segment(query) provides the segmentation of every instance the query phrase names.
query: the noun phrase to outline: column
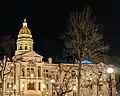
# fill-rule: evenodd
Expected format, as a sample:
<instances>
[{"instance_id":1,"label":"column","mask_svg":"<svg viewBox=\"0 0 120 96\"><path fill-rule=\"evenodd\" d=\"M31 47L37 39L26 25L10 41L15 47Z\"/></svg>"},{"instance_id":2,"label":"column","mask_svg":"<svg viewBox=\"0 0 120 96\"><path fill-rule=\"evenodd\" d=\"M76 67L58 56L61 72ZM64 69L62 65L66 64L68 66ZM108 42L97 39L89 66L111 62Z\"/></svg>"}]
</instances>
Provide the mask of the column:
<instances>
[{"instance_id":1,"label":"column","mask_svg":"<svg viewBox=\"0 0 120 96\"><path fill-rule=\"evenodd\" d=\"M26 92L27 90L27 83L26 81L24 85L25 85L24 88Z\"/></svg>"},{"instance_id":2,"label":"column","mask_svg":"<svg viewBox=\"0 0 120 96\"><path fill-rule=\"evenodd\" d=\"M27 66L26 64L24 70L25 68L25 79L27 76Z\"/></svg>"},{"instance_id":3,"label":"column","mask_svg":"<svg viewBox=\"0 0 120 96\"><path fill-rule=\"evenodd\" d=\"M40 82L35 82L36 84L36 91L38 91L38 83Z\"/></svg>"}]
</instances>

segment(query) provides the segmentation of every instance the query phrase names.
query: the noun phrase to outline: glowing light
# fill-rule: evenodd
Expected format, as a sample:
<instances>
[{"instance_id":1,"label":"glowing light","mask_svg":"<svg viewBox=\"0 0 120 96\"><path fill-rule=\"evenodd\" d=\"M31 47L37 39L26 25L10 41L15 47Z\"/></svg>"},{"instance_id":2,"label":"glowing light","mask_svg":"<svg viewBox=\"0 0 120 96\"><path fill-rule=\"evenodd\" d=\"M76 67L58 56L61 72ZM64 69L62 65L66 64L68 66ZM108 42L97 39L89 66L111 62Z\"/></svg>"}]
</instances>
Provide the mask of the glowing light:
<instances>
[{"instance_id":1,"label":"glowing light","mask_svg":"<svg viewBox=\"0 0 120 96\"><path fill-rule=\"evenodd\" d=\"M113 71L113 68L107 68L107 73L113 73L114 69Z\"/></svg>"},{"instance_id":2,"label":"glowing light","mask_svg":"<svg viewBox=\"0 0 120 96\"><path fill-rule=\"evenodd\" d=\"M46 88L46 86L47 85L43 84L43 88Z\"/></svg>"},{"instance_id":3,"label":"glowing light","mask_svg":"<svg viewBox=\"0 0 120 96\"><path fill-rule=\"evenodd\" d=\"M54 83L56 81L53 79L52 78L51 83Z\"/></svg>"},{"instance_id":4,"label":"glowing light","mask_svg":"<svg viewBox=\"0 0 120 96\"><path fill-rule=\"evenodd\" d=\"M11 66L14 66L14 64L11 64Z\"/></svg>"},{"instance_id":5,"label":"glowing light","mask_svg":"<svg viewBox=\"0 0 120 96\"><path fill-rule=\"evenodd\" d=\"M22 84L21 86L23 89L24 85L24 84Z\"/></svg>"},{"instance_id":6,"label":"glowing light","mask_svg":"<svg viewBox=\"0 0 120 96\"><path fill-rule=\"evenodd\" d=\"M73 89L75 92L77 90L76 86L74 86Z\"/></svg>"},{"instance_id":7,"label":"glowing light","mask_svg":"<svg viewBox=\"0 0 120 96\"><path fill-rule=\"evenodd\" d=\"M9 88L13 87L11 86L13 85L9 85Z\"/></svg>"},{"instance_id":8,"label":"glowing light","mask_svg":"<svg viewBox=\"0 0 120 96\"><path fill-rule=\"evenodd\" d=\"M31 78L35 77L34 76L34 74L31 74Z\"/></svg>"},{"instance_id":9,"label":"glowing light","mask_svg":"<svg viewBox=\"0 0 120 96\"><path fill-rule=\"evenodd\" d=\"M87 60L84 60L80 63L83 64L91 64L93 63Z\"/></svg>"}]
</instances>

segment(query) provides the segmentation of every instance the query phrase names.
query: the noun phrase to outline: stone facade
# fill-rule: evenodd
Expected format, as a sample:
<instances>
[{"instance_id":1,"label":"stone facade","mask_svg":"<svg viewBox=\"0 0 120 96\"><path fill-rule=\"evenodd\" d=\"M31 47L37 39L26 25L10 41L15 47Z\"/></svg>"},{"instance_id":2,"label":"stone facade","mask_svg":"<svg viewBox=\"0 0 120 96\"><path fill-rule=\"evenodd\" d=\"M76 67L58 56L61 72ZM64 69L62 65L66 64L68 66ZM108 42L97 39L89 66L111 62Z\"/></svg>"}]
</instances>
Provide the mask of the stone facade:
<instances>
[{"instance_id":1,"label":"stone facade","mask_svg":"<svg viewBox=\"0 0 120 96\"><path fill-rule=\"evenodd\" d=\"M23 26L19 33L17 41L17 50L15 51L15 55L13 58L14 62L7 62L10 63L13 67L12 71L5 79L5 92L9 94L11 93L18 94L21 96L25 95L26 96L31 96L33 92L34 93L36 93L33 96L37 95L35 96L53 96L51 95L57 96L56 93L52 87L52 83L50 81L49 76L51 75L51 71L53 71L59 65L57 64L52 63L52 58L49 58L47 63L42 60L43 58L44 57L36 53L35 52L33 49L33 41L31 33L27 26L27 23L25 18L23 25ZM108 80L109 82L108 75L106 72L108 65L102 64L104 63L100 63L98 64L82 64L82 68L81 73L82 77L81 78L81 86L79 90L81 90L81 96L108 96L109 91ZM112 77L113 89L113 93L112 91L113 96L116 96L115 79L115 72L113 72L111 76ZM76 74L78 74L77 69L78 71L78 65L80 65L76 62L75 64L62 64L64 65L73 66L71 67L76 68L75 71ZM75 92L75 90L66 94L65 96L77 96L77 90ZM77 78L76 76L74 83L77 89Z\"/></svg>"}]
</instances>

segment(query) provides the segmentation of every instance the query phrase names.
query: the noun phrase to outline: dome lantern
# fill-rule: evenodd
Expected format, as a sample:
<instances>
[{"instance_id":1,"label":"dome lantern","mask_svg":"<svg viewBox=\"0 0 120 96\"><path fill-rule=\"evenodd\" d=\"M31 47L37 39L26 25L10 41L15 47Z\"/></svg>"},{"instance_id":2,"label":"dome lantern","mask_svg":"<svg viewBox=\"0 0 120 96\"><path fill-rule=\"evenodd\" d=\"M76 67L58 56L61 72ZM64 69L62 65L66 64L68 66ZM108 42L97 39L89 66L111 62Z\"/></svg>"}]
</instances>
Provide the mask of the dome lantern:
<instances>
[{"instance_id":1,"label":"dome lantern","mask_svg":"<svg viewBox=\"0 0 120 96\"><path fill-rule=\"evenodd\" d=\"M24 17L23 27L27 27L26 17L25 19Z\"/></svg>"}]
</instances>

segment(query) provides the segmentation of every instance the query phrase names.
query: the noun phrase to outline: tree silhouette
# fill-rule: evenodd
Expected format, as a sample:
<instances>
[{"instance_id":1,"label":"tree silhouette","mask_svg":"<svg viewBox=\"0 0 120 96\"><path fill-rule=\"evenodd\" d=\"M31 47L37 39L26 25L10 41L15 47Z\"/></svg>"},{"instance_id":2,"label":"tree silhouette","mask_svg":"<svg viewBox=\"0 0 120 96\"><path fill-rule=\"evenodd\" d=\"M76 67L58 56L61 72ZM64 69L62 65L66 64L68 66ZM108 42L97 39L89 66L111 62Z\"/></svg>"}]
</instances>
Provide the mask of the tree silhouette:
<instances>
[{"instance_id":1,"label":"tree silhouette","mask_svg":"<svg viewBox=\"0 0 120 96\"><path fill-rule=\"evenodd\" d=\"M84 59L88 59L92 61L94 63L98 63L102 61L103 56L106 51L108 51L109 47L109 46L105 44L102 32L101 33L102 28L101 24L96 24L95 21L95 17L92 16L92 11L90 7L88 5L84 10L80 12L77 9L75 12L71 12L70 14L68 26L68 31L63 34L62 37L62 38L64 41L65 50L67 54L74 57L80 62ZM78 85L78 89L80 89L80 85L81 71L81 63L79 63L79 68ZM78 96L80 96L80 90L78 90Z\"/></svg>"}]
</instances>

